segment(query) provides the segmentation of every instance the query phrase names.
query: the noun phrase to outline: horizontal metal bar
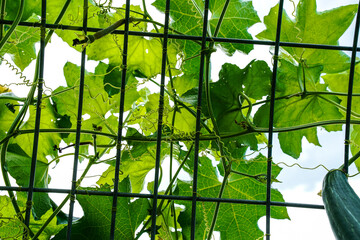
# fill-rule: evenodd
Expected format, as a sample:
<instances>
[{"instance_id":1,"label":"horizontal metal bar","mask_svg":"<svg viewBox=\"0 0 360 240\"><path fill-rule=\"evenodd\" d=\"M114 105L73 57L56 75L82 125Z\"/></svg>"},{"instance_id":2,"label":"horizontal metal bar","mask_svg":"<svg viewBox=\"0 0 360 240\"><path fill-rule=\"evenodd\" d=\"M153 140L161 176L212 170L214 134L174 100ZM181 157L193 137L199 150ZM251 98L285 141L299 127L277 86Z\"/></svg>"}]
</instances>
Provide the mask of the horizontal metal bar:
<instances>
[{"instance_id":1,"label":"horizontal metal bar","mask_svg":"<svg viewBox=\"0 0 360 240\"><path fill-rule=\"evenodd\" d=\"M232 203L239 204L262 205L266 205L266 201L256 200L237 199L221 198L197 197L197 201L208 202L213 202ZM281 202L271 201L271 205L273 206L292 207L303 208L320 209L324 209L324 205L310 204L301 203ZM91 195L106 196L113 197L113 192L100 191L96 191L76 190L74 194L86 195ZM43 188L34 188L33 190L34 192L53 193L68 194L72 191L69 189ZM131 193L127 193L119 192L117 195L120 197L145 198L154 198L153 194ZM178 200L191 201L193 196L187 196L165 195L158 195L159 199ZM9 190L23 192L29 191L27 187L12 187L0 186L0 191Z\"/></svg>"},{"instance_id":2,"label":"horizontal metal bar","mask_svg":"<svg viewBox=\"0 0 360 240\"><path fill-rule=\"evenodd\" d=\"M316 49L330 50L351 51L353 50L352 46L344 46L330 45L318 44L306 43L284 42L280 42L280 46L285 47L307 48ZM207 37L205 41L211 42L213 41L219 43L226 43L249 44L270 46L275 46L275 41L256 40L248 39L224 38L217 37L211 38ZM46 28L53 29L64 30L83 31L82 27L78 26L65 25L57 24L45 24ZM201 36L186 35L174 34L169 34L168 36L170 39L187 40L201 41ZM135 36L139 36L154 37L163 38L164 35L160 33L145 32L133 31L129 31L129 35ZM38 27L42 26L37 22L20 22L18 26ZM90 32L96 32L102 30L102 28L88 28L87 31ZM0 24L5 24L10 25L13 21L5 20L0 20ZM125 32L121 30L115 30L112 34L122 34ZM360 53L360 46L355 50Z\"/></svg>"},{"instance_id":3,"label":"horizontal metal bar","mask_svg":"<svg viewBox=\"0 0 360 240\"><path fill-rule=\"evenodd\" d=\"M287 132L300 130L312 128L322 126L344 124L347 122L344 120L327 120L329 121L324 121L295 126L291 127L275 128L274 127L273 132ZM254 130L250 129L246 131L239 132L228 134L221 134L220 137L224 139L231 138L238 136L242 136L247 134L260 133L267 133L269 129L265 128L257 128ZM155 137L141 137L126 136L122 139L125 141L153 142L157 140ZM39 132L42 133L74 133L77 129L70 129L60 128L58 129L40 129ZM172 142L181 141L194 141L194 137L185 137L187 138L179 137L173 137L163 137L162 141ZM98 132L94 133L94 130L81 130L81 134L94 134L111 138L111 139L115 139L116 135L108 133ZM19 130L15 133L5 138L0 141L0 145L10 137L15 137L20 134L27 134L35 132L33 129L28 129L26 130ZM200 141L216 140L218 136L211 134L205 134L200 137ZM360 120L351 120L351 124L356 125L360 125Z\"/></svg>"}]
</instances>

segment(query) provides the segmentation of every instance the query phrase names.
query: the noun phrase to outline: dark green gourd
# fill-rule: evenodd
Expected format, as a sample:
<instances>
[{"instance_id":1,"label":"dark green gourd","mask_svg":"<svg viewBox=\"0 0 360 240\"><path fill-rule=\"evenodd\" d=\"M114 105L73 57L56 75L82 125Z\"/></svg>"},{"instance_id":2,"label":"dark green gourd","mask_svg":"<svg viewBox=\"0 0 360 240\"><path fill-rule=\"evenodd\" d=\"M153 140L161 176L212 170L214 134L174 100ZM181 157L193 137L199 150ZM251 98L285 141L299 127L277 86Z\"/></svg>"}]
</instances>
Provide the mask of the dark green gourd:
<instances>
[{"instance_id":1,"label":"dark green gourd","mask_svg":"<svg viewBox=\"0 0 360 240\"><path fill-rule=\"evenodd\" d=\"M351 240L360 239L360 199L349 184L345 173L339 170L332 170L325 176L323 184L322 196L325 208L334 234L338 240Z\"/></svg>"}]
</instances>

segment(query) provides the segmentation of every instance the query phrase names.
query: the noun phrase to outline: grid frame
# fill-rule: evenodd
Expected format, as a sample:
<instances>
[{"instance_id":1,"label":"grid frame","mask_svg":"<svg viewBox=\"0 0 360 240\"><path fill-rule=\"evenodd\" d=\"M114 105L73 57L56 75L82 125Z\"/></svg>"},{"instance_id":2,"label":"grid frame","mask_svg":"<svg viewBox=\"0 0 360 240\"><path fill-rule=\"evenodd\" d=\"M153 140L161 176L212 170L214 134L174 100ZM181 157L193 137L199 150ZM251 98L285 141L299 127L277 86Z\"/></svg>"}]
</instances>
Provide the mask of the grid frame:
<instances>
[{"instance_id":1,"label":"grid frame","mask_svg":"<svg viewBox=\"0 0 360 240\"><path fill-rule=\"evenodd\" d=\"M184 200L192 201L192 209L196 209L197 202L217 202L219 206L222 202L243 204L266 205L266 240L270 239L271 232L270 225L271 220L270 216L271 206L281 206L317 209L324 209L323 205L271 201L271 166L273 155L272 151L273 135L275 131L273 122L275 101L275 91L278 67L278 60L280 47L288 46L306 48L351 51L351 57L346 120L340 122L345 124L344 165L344 171L348 172L348 167L350 151L349 145L351 124L359 124L360 121L351 120L352 97L360 94L353 94L354 74L356 62L356 53L360 51L357 45L358 41L360 21L359 13L357 14L355 31L352 47L301 43L281 42L280 36L281 30L282 14L284 10L284 0L279 1L278 27L275 41L250 40L238 39L227 39L216 37L208 37L206 33L208 22L209 0L205 0L204 18L202 36L193 36L169 34L169 23L171 7L171 0L166 0L165 23L164 34L156 33L135 32L129 30L129 18L130 0L126 1L125 31L115 30L112 34L124 35L123 60L122 85L120 103L118 132L116 142L117 149L114 188L113 192L86 191L76 189L77 171L77 166L79 159L80 136L87 131L82 129L82 111L86 57L86 47L81 53L81 63L78 116L76 130L68 132L76 134L75 149L72 184L71 189L62 189L38 188L34 187L37 154L40 134L47 131L40 128L41 116L41 97L43 92L45 52L46 46L54 29L83 31L84 33L91 32L96 32L102 29L87 27L87 20L88 1L84 0L84 15L82 28L66 25L46 23L46 0L42 0L42 14L41 23L35 23L19 22L18 26L27 26L41 29L40 42L40 58L38 84L38 91L33 150L29 187L14 187L0 186L0 190L27 192L28 196L25 220L25 225L29 227L32 198L34 192L60 193L69 194L70 204L67 239L71 239L71 229L73 217L75 198L76 194L112 196L113 200L110 239L114 239L117 197L125 197L148 198L153 200L153 205L157 205L158 199ZM128 36L136 36L157 37L163 39L162 66L161 74L158 129L161 129L162 125L166 68L167 44L169 39L201 40L201 53L199 75L199 90L196 123L196 135L194 139L195 146L194 153L194 166L193 187L194 191L192 196L162 195L157 192L158 185L160 164L161 143L163 139L160 131L156 138L149 138L149 141L156 141L157 145L154 183L154 194L146 194L124 193L118 191L118 183L121 158L121 142L127 139L123 134L123 122L126 72ZM268 130L268 137L269 145L268 149L267 184L266 201L237 199L215 198L202 197L197 195L197 173L200 137L200 125L201 105L205 55L207 48L207 43L230 42L236 43L266 45L275 47L273 58L273 72L270 105L270 118ZM191 239L195 239L195 233L196 211L192 211L192 218ZM152 231L151 238L155 240L156 230L156 221L152 221ZM0 25L10 25L15 22L1 19ZM152 217L156 220L157 208L152 209ZM20 133L18 132L6 139L1 140L0 144L4 143L11 137ZM49 28L52 33L45 34ZM65 9L71 1L68 0ZM26 133L25 129L22 133ZM358 12L360 8L359 3Z\"/></svg>"}]
</instances>

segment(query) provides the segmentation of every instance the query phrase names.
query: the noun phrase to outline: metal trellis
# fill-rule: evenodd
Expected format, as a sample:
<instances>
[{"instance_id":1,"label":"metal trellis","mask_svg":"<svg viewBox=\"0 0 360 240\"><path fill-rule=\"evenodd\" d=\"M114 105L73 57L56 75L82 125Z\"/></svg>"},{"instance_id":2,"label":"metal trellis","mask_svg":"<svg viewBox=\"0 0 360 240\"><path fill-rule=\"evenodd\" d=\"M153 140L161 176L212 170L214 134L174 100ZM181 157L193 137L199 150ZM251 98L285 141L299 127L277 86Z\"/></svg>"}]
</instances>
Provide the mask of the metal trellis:
<instances>
[{"instance_id":1,"label":"metal trellis","mask_svg":"<svg viewBox=\"0 0 360 240\"><path fill-rule=\"evenodd\" d=\"M87 32L96 32L102 29L88 26L88 0L84 0L82 26L61 25L58 20L53 24L46 22L46 0L42 0L41 22L20 22L19 26L41 29L39 66L38 73L38 89L36 107L36 115L34 137L29 187L18 187L0 186L0 190L4 190L28 193L25 220L25 225L29 227L33 195L34 192L68 194L70 201L70 206L68 214L67 239L71 239L75 199L76 195L103 196L112 197L110 239L115 239L115 224L118 198L127 197L152 199L152 215L151 239L155 239L156 229L157 204L159 199L191 201L192 205L191 224L191 239L195 240L196 216L197 202L235 203L240 204L261 205L266 207L266 240L270 239L271 206L293 207L313 209L324 209L324 205L271 201L272 162L273 156L273 136L278 130L274 129L274 123L275 95L280 47L310 48L315 49L351 51L351 57L349 83L347 97L347 103L346 120L338 122L345 124L345 131L344 170L348 171L350 131L351 124L360 122L351 118L351 109L352 97L359 94L353 94L354 75L356 60L356 55L360 50L357 45L359 36L360 16L357 13L353 42L353 46L337 46L320 44L304 43L282 42L280 38L281 32L282 14L284 10L284 0L279 1L276 37L275 41L269 41L212 37L207 36L209 9L209 0L204 1L202 29L202 36L196 36L173 34L169 33L171 5L172 0L166 0L164 27L163 33L129 31L130 20L130 0L126 0L125 21L125 30L115 30L111 34L122 35L124 39L122 65L118 129L116 138L112 134L98 133L116 139L116 152L114 183L114 188L113 192L78 190L77 179L80 145L80 135L87 132L82 127L82 114L84 99L84 89L86 54L86 47L81 51L80 81L76 129L68 131L76 135L71 189L37 188L34 184L39 142L39 135L47 131L40 128L41 116L41 104L43 92L45 53L46 45L55 29L60 29L64 31L71 30ZM266 188L266 200L231 199L227 198L202 197L197 194L198 168L201 120L201 104L204 73L204 66L208 42L222 43L226 42L230 43L262 45L274 47L270 103L270 112L268 130L268 142ZM154 190L152 194L134 193L126 193L119 191L119 173L121 161L121 143L129 138L123 136L124 106L127 69L129 36L139 36L160 38L163 45L158 120L157 126L158 132L156 137L147 139L157 144L154 180ZM193 192L192 196L180 196L171 194L165 195L158 193L161 155L161 144L164 139L162 135L165 88L165 82L167 71L167 55L169 39L188 40L196 40L201 42L201 48L198 89L198 99L196 113L196 124L195 137L193 138L194 148L193 152L194 156ZM71 1L68 0L65 5L60 15L64 15ZM0 24L11 25L13 21L5 20L1 17ZM357 10L360 11L360 2ZM46 35L47 30L52 30ZM20 130L13 135L19 134Z\"/></svg>"}]
</instances>

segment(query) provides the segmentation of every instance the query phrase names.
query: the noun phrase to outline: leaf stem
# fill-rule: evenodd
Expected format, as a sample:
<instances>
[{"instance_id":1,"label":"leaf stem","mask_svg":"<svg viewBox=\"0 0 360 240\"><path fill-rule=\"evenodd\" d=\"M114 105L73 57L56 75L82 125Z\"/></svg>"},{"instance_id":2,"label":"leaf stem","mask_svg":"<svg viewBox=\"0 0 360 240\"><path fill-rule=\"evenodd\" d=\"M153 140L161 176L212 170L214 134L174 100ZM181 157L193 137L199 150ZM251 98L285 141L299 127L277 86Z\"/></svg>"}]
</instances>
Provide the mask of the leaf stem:
<instances>
[{"instance_id":1,"label":"leaf stem","mask_svg":"<svg viewBox=\"0 0 360 240\"><path fill-rule=\"evenodd\" d=\"M189 157L192 150L194 144L192 144L182 162L179 166L173 177L170 182L166 190L165 191L164 195L167 195L170 191L173 186L173 185L179 174L186 162ZM136 237L135 240L137 239L144 233L147 226L150 222L151 220L151 216L145 223L143 227L139 232ZM162 207L166 199L161 199L161 201L158 206L158 212L161 212Z\"/></svg>"},{"instance_id":2,"label":"leaf stem","mask_svg":"<svg viewBox=\"0 0 360 240\"><path fill-rule=\"evenodd\" d=\"M169 183L169 184L166 190L165 191L164 195L167 195L171 190L176 179L186 162L189 157L191 152L193 148L193 144L192 144L186 155L181 163L178 168L173 177ZM166 199L162 199L158 207L159 211L161 209L163 204L165 200Z\"/></svg>"},{"instance_id":3,"label":"leaf stem","mask_svg":"<svg viewBox=\"0 0 360 240\"><path fill-rule=\"evenodd\" d=\"M73 153L68 153L66 154L61 155L57 157L56 157L46 164L48 165L48 166L52 164L54 162L60 159L61 158L69 156L73 156L75 154ZM82 157L85 158L89 158L89 156L82 154L78 154Z\"/></svg>"},{"instance_id":4,"label":"leaf stem","mask_svg":"<svg viewBox=\"0 0 360 240\"><path fill-rule=\"evenodd\" d=\"M70 198L71 196L70 192L53 212L38 231L34 236L33 239L37 239L40 235L45 229L48 225L61 210L62 208L67 202ZM90 160L89 161L84 171L81 176L77 181L77 186L79 186L81 182L84 178L90 169L90 168L94 163L94 161Z\"/></svg>"},{"instance_id":5,"label":"leaf stem","mask_svg":"<svg viewBox=\"0 0 360 240\"><path fill-rule=\"evenodd\" d=\"M210 61L211 55L214 50L213 48L216 42L210 42L208 50L205 57L205 89L206 99L209 115L214 128L214 133L217 137L216 141L218 145L221 156L221 160L225 171L223 181L217 198L222 198L222 197L227 181L231 168L231 161L228 160L227 154L224 150L222 141L220 136L220 132L214 114L212 106L211 98L210 81ZM220 206L220 202L217 202L211 224L207 239L210 240L212 236L216 223ZM214 37L216 37L220 30L222 22L226 13L227 8L231 0L227 0L225 3L214 33Z\"/></svg>"},{"instance_id":6,"label":"leaf stem","mask_svg":"<svg viewBox=\"0 0 360 240\"><path fill-rule=\"evenodd\" d=\"M211 134L204 134L200 137L200 141L206 141L215 140L219 137L223 139L257 133L266 133L269 131L268 128L253 127L244 131L230 133L232 132L223 133L218 136L213 133ZM288 127L275 128L272 132L284 132L300 130L306 129L314 127L319 127L329 125L341 125L346 123L346 120L329 120L316 122L300 125ZM129 136L125 136L124 139L126 141L151 142L156 141L156 137L149 137L145 136L139 137ZM3 144L10 139L10 138L20 134L29 134L34 133L34 129L28 129L24 130L18 130L14 132L0 141L0 145ZM175 141L184 141L182 142L191 141L195 139L192 137L178 137L177 135L172 137L166 136L161 140L166 142ZM67 129L40 129L40 132L51 133L75 133L77 129ZM89 130L81 130L81 134L95 134L111 138L112 139L116 138L116 136L108 133L97 132ZM351 124L360 125L360 120L350 120ZM109 145L98 145L98 147L106 147Z\"/></svg>"},{"instance_id":7,"label":"leaf stem","mask_svg":"<svg viewBox=\"0 0 360 240\"><path fill-rule=\"evenodd\" d=\"M216 223L216 222L220 207L220 202L217 202L215 208L213 217L210 228L208 235L208 236L207 240L211 240L212 236ZM225 172L223 180L221 186L218 196L218 198L222 198L225 188L228 178L230 174L230 172L225 169Z\"/></svg>"},{"instance_id":8,"label":"leaf stem","mask_svg":"<svg viewBox=\"0 0 360 240\"><path fill-rule=\"evenodd\" d=\"M11 185L6 167L6 157L7 147L10 140L10 136L17 132L20 125L24 118L26 113L29 106L33 101L39 75L38 76L39 66L39 59L37 56L34 77L33 85L32 85L28 94L26 100L23 105L10 127L5 138L1 141L0 145L3 144L1 148L0 157L0 161L1 169L4 181L6 186L10 187ZM0 50L18 24L22 16L23 11L24 7L24 0L21 0L20 7L18 14L16 19L4 38L0 41ZM14 192L8 189L8 193L11 198L12 204L16 213L22 223L24 220L19 207L15 198ZM68 6L69 6L70 0L67 0L63 8L55 22L57 25L61 20ZM45 45L48 43L51 37L55 30L50 30L46 37L45 41ZM34 235L30 228L28 229L30 237Z\"/></svg>"},{"instance_id":9,"label":"leaf stem","mask_svg":"<svg viewBox=\"0 0 360 240\"><path fill-rule=\"evenodd\" d=\"M349 94L341 92L336 92L318 91L307 91L306 93L307 97L309 95L329 95L342 96L346 96ZM279 97L276 97L275 100L288 99L294 97L299 97L303 96L304 93L302 92L297 92L299 93L295 93ZM254 106L257 105L260 105L271 101L268 99L265 100L256 102L256 103L251 104ZM355 93L351 95L354 96L359 97L360 95L360 93L357 94ZM242 109L247 108L250 106L248 105L244 106L242 106ZM239 109L235 109L232 111L236 111Z\"/></svg>"},{"instance_id":10,"label":"leaf stem","mask_svg":"<svg viewBox=\"0 0 360 240\"><path fill-rule=\"evenodd\" d=\"M241 172L235 170L231 170L231 174L232 173L243 176L247 177L252 178L258 181L264 179L266 179L266 174L263 174L251 175Z\"/></svg>"},{"instance_id":11,"label":"leaf stem","mask_svg":"<svg viewBox=\"0 0 360 240\"><path fill-rule=\"evenodd\" d=\"M152 18L148 19L134 18L133 17L134 22L146 22L151 23L157 25L161 27L165 27L165 25L156 21L155 22ZM185 35L185 34L170 27L168 29L171 31L180 35ZM201 45L201 42L196 40L194 40L192 41L198 44Z\"/></svg>"},{"instance_id":12,"label":"leaf stem","mask_svg":"<svg viewBox=\"0 0 360 240\"><path fill-rule=\"evenodd\" d=\"M180 98L176 95L171 94L167 89L164 89L167 94L174 99L176 99L177 103L181 106L185 108L188 112L196 118L196 112L179 99ZM200 122L205 129L210 133L212 133L211 129L206 125L204 121L200 119ZM155 84L159 86L161 85L155 81L154 80L150 78L149 80Z\"/></svg>"},{"instance_id":13,"label":"leaf stem","mask_svg":"<svg viewBox=\"0 0 360 240\"><path fill-rule=\"evenodd\" d=\"M25 0L21 0L20 2L20 6L19 7L18 12L14 21L9 30L8 30L3 38L1 38L0 43L0 52L3 47L12 34L19 23L22 17L24 9L25 4ZM7 1L2 1L2 8L6 9L5 8L5 2ZM3 16L3 9L1 9ZM2 18L4 17L2 16L1 16ZM1 27L2 29L2 26Z\"/></svg>"},{"instance_id":14,"label":"leaf stem","mask_svg":"<svg viewBox=\"0 0 360 240\"><path fill-rule=\"evenodd\" d=\"M349 159L348 164L349 165L350 165L356 161L360 156L360 151L359 151ZM343 165L339 168L342 169L344 168L344 165Z\"/></svg>"},{"instance_id":15,"label":"leaf stem","mask_svg":"<svg viewBox=\"0 0 360 240\"><path fill-rule=\"evenodd\" d=\"M347 108L339 104L332 100L326 98L322 96L320 96L318 97L334 105L338 108L346 112L347 110ZM360 118L360 114L357 113L352 110L351 111L351 115L353 115L355 117Z\"/></svg>"},{"instance_id":16,"label":"leaf stem","mask_svg":"<svg viewBox=\"0 0 360 240\"><path fill-rule=\"evenodd\" d=\"M215 30L213 36L216 37L217 37L219 32L224 18L228 7L230 2L230 0L226 0L226 1L223 8L220 16Z\"/></svg>"},{"instance_id":17,"label":"leaf stem","mask_svg":"<svg viewBox=\"0 0 360 240\"><path fill-rule=\"evenodd\" d=\"M250 119L252 108L252 104L250 99L242 92L241 91L239 95L240 111L242 116L243 114L242 115L242 110L241 108L242 104L241 97L245 98L246 102L247 100L248 106L249 109L248 109L246 117L244 117L246 121L249 125L251 124Z\"/></svg>"}]
</instances>

